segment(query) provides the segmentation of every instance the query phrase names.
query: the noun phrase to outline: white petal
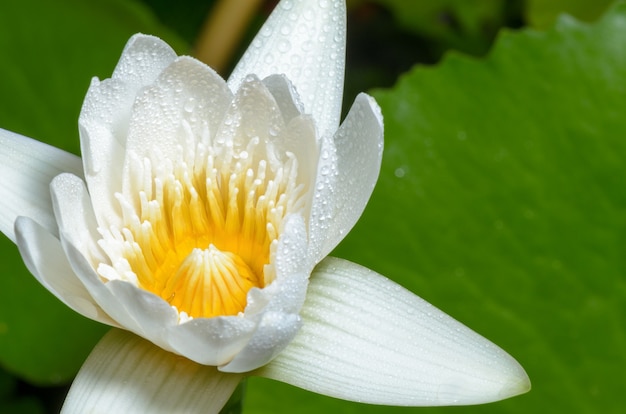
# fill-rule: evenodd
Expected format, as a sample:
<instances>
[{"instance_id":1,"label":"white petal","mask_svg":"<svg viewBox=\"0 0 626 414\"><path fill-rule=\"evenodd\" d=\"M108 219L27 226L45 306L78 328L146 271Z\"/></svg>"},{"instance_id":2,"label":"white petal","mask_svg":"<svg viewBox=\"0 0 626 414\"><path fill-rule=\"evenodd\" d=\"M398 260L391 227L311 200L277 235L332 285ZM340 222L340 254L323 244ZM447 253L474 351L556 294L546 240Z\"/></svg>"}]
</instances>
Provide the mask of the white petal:
<instances>
[{"instance_id":1,"label":"white petal","mask_svg":"<svg viewBox=\"0 0 626 414\"><path fill-rule=\"evenodd\" d=\"M112 78L122 80L131 87L136 90L152 82L162 71L166 67L175 59L177 55L169 45L159 38L154 36L139 33L132 36L126 44L112 75Z\"/></svg>"},{"instance_id":2,"label":"white petal","mask_svg":"<svg viewBox=\"0 0 626 414\"><path fill-rule=\"evenodd\" d=\"M8 131L0 129L0 186L0 231L15 243L14 222L18 216L25 216L30 217L53 234L57 234L57 228L52 210L49 187L52 178L58 174L66 171L82 176L82 167L80 159L76 156L48 145Z\"/></svg>"},{"instance_id":3,"label":"white petal","mask_svg":"<svg viewBox=\"0 0 626 414\"><path fill-rule=\"evenodd\" d=\"M94 77L85 99L79 119L79 126L81 138L81 149L88 186L92 195L98 221L105 226L112 224L119 225L119 207L112 194L121 191L122 179L122 170L119 166L123 161L131 109L138 91L155 80L161 71L167 67L176 57L175 53L166 43L155 37L137 34L128 41L111 79L107 79L101 82Z\"/></svg>"},{"instance_id":4,"label":"white petal","mask_svg":"<svg viewBox=\"0 0 626 414\"><path fill-rule=\"evenodd\" d=\"M315 178L309 193L310 198L309 227L309 241L308 258L313 265L317 264L324 256L328 245L337 237L332 233L340 230L332 228L335 211L334 204L340 202L342 195L334 192L338 179L338 160L337 149L331 135L321 136L318 162L316 168Z\"/></svg>"},{"instance_id":5,"label":"white petal","mask_svg":"<svg viewBox=\"0 0 626 414\"><path fill-rule=\"evenodd\" d=\"M346 19L345 0L311 1L296 1L286 0L280 2L253 41L228 80L231 90L236 91L248 74L255 74L261 79L273 74L285 74L294 85L304 104L305 112L313 115L321 135L333 134L339 124L342 100L345 57Z\"/></svg>"},{"instance_id":6,"label":"white petal","mask_svg":"<svg viewBox=\"0 0 626 414\"><path fill-rule=\"evenodd\" d=\"M361 215L371 195L379 175L383 148L383 122L380 109L374 99L362 92L357 97L346 118L335 135L333 145L321 144L326 147L326 152L322 148L322 155L318 169L310 226L312 243L317 254L315 263L327 256L354 226Z\"/></svg>"},{"instance_id":7,"label":"white petal","mask_svg":"<svg viewBox=\"0 0 626 414\"><path fill-rule=\"evenodd\" d=\"M376 404L409 406L478 404L502 399L529 391L530 383L522 367L510 356L495 345L398 285L372 271L340 259L328 258L319 265L312 275L306 302L301 315L305 323L294 341L271 363L258 371L258 375L279 380L316 392L344 399Z\"/></svg>"},{"instance_id":8,"label":"white petal","mask_svg":"<svg viewBox=\"0 0 626 414\"><path fill-rule=\"evenodd\" d=\"M143 89L138 95L132 110L132 114L127 145L127 151L135 153L140 161L145 157L149 158L156 147L161 154L172 157L179 152L180 147L193 152L196 143L206 134L205 140L215 135L217 128L232 100L232 95L224 80L209 67L191 57L179 57L164 70L152 85ZM127 159L127 163L136 161Z\"/></svg>"},{"instance_id":9,"label":"white petal","mask_svg":"<svg viewBox=\"0 0 626 414\"><path fill-rule=\"evenodd\" d=\"M310 274L311 269L306 257L303 253L307 248L307 229L303 217L299 214L291 214L285 218L283 233L279 236L274 263L276 270L277 280L286 282L290 279L294 279L294 275L300 273ZM298 313L304 301L304 297L306 290L306 284L301 289L302 297L295 298L290 294L285 295L285 299L289 298L295 302L294 307L288 307L289 311ZM286 307L281 305L281 309Z\"/></svg>"},{"instance_id":10,"label":"white petal","mask_svg":"<svg viewBox=\"0 0 626 414\"><path fill-rule=\"evenodd\" d=\"M63 406L63 413L182 413L218 413L227 401L242 378L242 375L221 373L213 367L203 366L165 351L130 333L113 329L96 346L76 377Z\"/></svg>"},{"instance_id":11,"label":"white petal","mask_svg":"<svg viewBox=\"0 0 626 414\"><path fill-rule=\"evenodd\" d=\"M135 286L128 282L120 280L114 280L106 283L105 285L117 302L119 307L123 307L127 314L129 319L121 320L119 321L122 326L127 327L121 324L127 324L133 332L168 350L173 351L167 341L166 333L167 329L177 325L178 321L178 317L177 313L167 302L156 295ZM135 322L138 328L131 328ZM128 320L133 320L133 324L128 324Z\"/></svg>"},{"instance_id":12,"label":"white petal","mask_svg":"<svg viewBox=\"0 0 626 414\"><path fill-rule=\"evenodd\" d=\"M302 115L292 119L281 132L278 137L278 141L281 147L284 151L293 153L298 162L298 181L305 185L304 189L308 194L312 194L317 174L319 151L314 122L310 116ZM308 216L311 205L310 200L307 204L306 216Z\"/></svg>"},{"instance_id":13,"label":"white petal","mask_svg":"<svg viewBox=\"0 0 626 414\"><path fill-rule=\"evenodd\" d=\"M273 74L261 80L274 97L286 122L288 122L293 118L303 113L304 109L299 96L293 85L285 75Z\"/></svg>"},{"instance_id":14,"label":"white petal","mask_svg":"<svg viewBox=\"0 0 626 414\"><path fill-rule=\"evenodd\" d=\"M19 217L16 222L16 242L26 266L42 285L65 304L75 311L88 318L113 326L118 326L94 301L89 293L74 273L64 253L59 240L30 218L24 217Z\"/></svg>"},{"instance_id":15,"label":"white petal","mask_svg":"<svg viewBox=\"0 0 626 414\"><path fill-rule=\"evenodd\" d=\"M162 348L171 351L175 350L168 344L167 330L178 323L178 317L176 311L165 301L153 294L137 287L128 282L120 280L114 280L104 283L87 260L72 241L69 235L61 231L61 242L66 255L73 270L95 301L120 327L133 332L151 341Z\"/></svg>"},{"instance_id":16,"label":"white petal","mask_svg":"<svg viewBox=\"0 0 626 414\"><path fill-rule=\"evenodd\" d=\"M234 356L244 348L254 333L257 321L250 318L245 318L234 316L228 317L198 318L167 329L168 343L174 351L198 363L215 366L224 364L232 360Z\"/></svg>"},{"instance_id":17,"label":"white petal","mask_svg":"<svg viewBox=\"0 0 626 414\"><path fill-rule=\"evenodd\" d=\"M301 326L301 320L297 314L290 314L282 312L264 312L257 326L257 329L245 348L236 355L232 361L218 369L223 372L243 373L257 368L269 362L286 346L291 342Z\"/></svg>"},{"instance_id":18,"label":"white petal","mask_svg":"<svg viewBox=\"0 0 626 414\"><path fill-rule=\"evenodd\" d=\"M80 280L96 303L120 326L135 332L142 332L142 328L136 320L129 315L128 311L100 279L91 265L82 254L70 241L65 234L60 233L63 249L74 272ZM125 283L127 282L113 281L118 283Z\"/></svg>"},{"instance_id":19,"label":"white petal","mask_svg":"<svg viewBox=\"0 0 626 414\"><path fill-rule=\"evenodd\" d=\"M72 244L78 248L84 256L90 258L92 265L96 266L99 262L106 262L106 258L96 242L101 238L98 232L98 227L88 191L83 180L73 174L65 173L55 177L50 184L50 190L54 212L59 230L66 235L65 237L71 240Z\"/></svg>"},{"instance_id":20,"label":"white petal","mask_svg":"<svg viewBox=\"0 0 626 414\"><path fill-rule=\"evenodd\" d=\"M258 139L263 144L270 142L282 147L282 141L276 138L285 125L285 121L279 107L272 94L262 82L256 76L249 76L237 92L232 103L225 116L224 120L217 133L216 140L217 144L226 148L234 147L235 151L245 150L251 140ZM260 149L265 146L261 144Z\"/></svg>"}]
</instances>

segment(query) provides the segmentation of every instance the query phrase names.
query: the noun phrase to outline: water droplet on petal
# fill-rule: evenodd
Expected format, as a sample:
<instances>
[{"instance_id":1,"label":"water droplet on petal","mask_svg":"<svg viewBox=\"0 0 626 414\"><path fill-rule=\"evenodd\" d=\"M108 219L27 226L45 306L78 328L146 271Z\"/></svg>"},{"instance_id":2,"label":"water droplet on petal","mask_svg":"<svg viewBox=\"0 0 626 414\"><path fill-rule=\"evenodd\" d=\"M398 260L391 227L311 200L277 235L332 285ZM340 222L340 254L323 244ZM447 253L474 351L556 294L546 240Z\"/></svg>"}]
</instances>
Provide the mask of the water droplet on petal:
<instances>
[{"instance_id":1,"label":"water droplet on petal","mask_svg":"<svg viewBox=\"0 0 626 414\"><path fill-rule=\"evenodd\" d=\"M284 24L281 26L280 33L285 36L289 35L292 31L292 26L289 24Z\"/></svg>"},{"instance_id":2,"label":"water droplet on petal","mask_svg":"<svg viewBox=\"0 0 626 414\"><path fill-rule=\"evenodd\" d=\"M189 113L193 112L195 105L195 99L193 98L189 98L185 103L183 107L184 110Z\"/></svg>"},{"instance_id":3,"label":"water droplet on petal","mask_svg":"<svg viewBox=\"0 0 626 414\"><path fill-rule=\"evenodd\" d=\"M282 39L278 44L278 51L281 53L285 53L289 51L291 47L291 43L286 39Z\"/></svg>"}]
</instances>

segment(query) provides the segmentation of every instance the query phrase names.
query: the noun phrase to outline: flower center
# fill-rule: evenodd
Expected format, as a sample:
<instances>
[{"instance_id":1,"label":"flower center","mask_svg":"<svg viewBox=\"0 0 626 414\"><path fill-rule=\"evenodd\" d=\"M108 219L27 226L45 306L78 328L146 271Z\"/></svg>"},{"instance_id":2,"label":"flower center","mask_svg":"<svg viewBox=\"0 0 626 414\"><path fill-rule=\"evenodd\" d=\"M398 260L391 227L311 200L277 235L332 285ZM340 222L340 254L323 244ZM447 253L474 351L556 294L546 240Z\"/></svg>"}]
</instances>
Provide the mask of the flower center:
<instances>
[{"instance_id":1,"label":"flower center","mask_svg":"<svg viewBox=\"0 0 626 414\"><path fill-rule=\"evenodd\" d=\"M124 226L120 229L100 230L104 237L100 243L110 259L110 264L99 264L98 271L105 280L122 279L159 296L177 309L181 315L181 320L187 317L207 317L236 315L245 310L247 293L253 287L263 288L274 280L273 256L286 214L300 209L302 188L296 183L297 163L292 154L286 154L284 163L273 162L271 166L263 159L257 159L252 155L259 140L252 140L247 151L233 152L232 148L221 149L218 157L215 148L198 145L194 154L185 157L182 150L175 162L158 156L132 164L130 174L136 180L127 186L133 190L116 195L122 207Z\"/></svg>"}]
</instances>

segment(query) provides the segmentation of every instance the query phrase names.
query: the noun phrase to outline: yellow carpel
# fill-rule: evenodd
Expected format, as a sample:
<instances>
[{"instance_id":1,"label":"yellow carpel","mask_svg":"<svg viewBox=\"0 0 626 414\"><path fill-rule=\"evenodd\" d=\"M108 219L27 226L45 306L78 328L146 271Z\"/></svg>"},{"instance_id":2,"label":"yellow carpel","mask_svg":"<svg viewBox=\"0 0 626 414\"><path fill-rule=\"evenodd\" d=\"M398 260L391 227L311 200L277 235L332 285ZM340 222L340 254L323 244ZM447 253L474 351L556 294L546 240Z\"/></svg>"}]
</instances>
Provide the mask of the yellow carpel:
<instances>
[{"instance_id":1,"label":"yellow carpel","mask_svg":"<svg viewBox=\"0 0 626 414\"><path fill-rule=\"evenodd\" d=\"M247 292L254 286L259 286L258 278L243 260L233 253L220 251L212 243L208 249L195 248L184 260L178 269L166 282L160 296L178 309L184 309L189 316L200 315L205 317L235 315L245 309Z\"/></svg>"}]
</instances>

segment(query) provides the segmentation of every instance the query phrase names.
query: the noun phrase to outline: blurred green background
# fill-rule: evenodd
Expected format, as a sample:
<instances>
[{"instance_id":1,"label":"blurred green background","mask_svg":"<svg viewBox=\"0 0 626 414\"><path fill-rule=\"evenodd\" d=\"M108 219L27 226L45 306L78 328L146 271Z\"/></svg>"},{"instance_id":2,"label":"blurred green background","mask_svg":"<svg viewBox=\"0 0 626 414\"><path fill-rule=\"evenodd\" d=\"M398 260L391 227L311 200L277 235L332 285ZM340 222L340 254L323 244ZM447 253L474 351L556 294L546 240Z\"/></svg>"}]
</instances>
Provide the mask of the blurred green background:
<instances>
[{"instance_id":1,"label":"blurred green background","mask_svg":"<svg viewBox=\"0 0 626 414\"><path fill-rule=\"evenodd\" d=\"M384 110L386 147L380 181L360 222L334 254L365 265L393 279L509 351L527 369L534 389L524 396L484 406L444 408L386 408L339 401L255 377L247 382L243 413L475 413L619 413L626 405L624 390L626 363L626 183L626 5L607 1L563 0L501 1L497 0L350 0L345 111L358 91L371 91ZM135 32L153 33L169 41L179 53L190 53L214 2L209 0L168 1L164 0L5 0L0 3L0 126L78 153L77 116L91 77L109 77L128 37ZM42 288L25 269L12 242L0 237L0 413L57 413L73 376L106 328L72 313ZM276 2L265 1L255 14L234 54L241 53ZM235 60L225 63L222 72L226 77Z\"/></svg>"}]
</instances>

